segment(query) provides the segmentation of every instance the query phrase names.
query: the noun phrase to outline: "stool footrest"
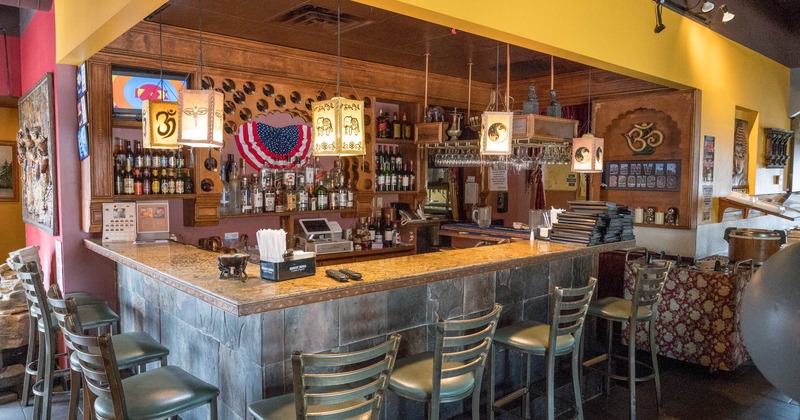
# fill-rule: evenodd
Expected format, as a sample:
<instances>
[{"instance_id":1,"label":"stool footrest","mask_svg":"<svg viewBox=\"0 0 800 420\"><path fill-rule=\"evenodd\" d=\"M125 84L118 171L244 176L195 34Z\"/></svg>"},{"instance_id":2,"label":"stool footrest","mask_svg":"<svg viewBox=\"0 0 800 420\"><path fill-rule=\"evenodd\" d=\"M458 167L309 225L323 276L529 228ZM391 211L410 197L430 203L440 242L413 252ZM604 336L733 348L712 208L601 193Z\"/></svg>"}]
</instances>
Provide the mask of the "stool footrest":
<instances>
[{"instance_id":1,"label":"stool footrest","mask_svg":"<svg viewBox=\"0 0 800 420\"><path fill-rule=\"evenodd\" d=\"M512 392L498 399L493 402L493 408L498 409L502 407L510 402L527 394L529 389L527 387L523 387Z\"/></svg>"},{"instance_id":2,"label":"stool footrest","mask_svg":"<svg viewBox=\"0 0 800 420\"><path fill-rule=\"evenodd\" d=\"M624 381L628 381L627 368L628 358L619 355L609 354L602 354L583 362L582 366L593 371L616 380ZM635 377L635 382L642 382L652 380L656 377L653 367L643 362L636 360L637 372L639 367L643 368L647 370L647 374ZM621 374L612 368L618 364L612 362L615 360L624 362L623 367L626 368L625 374ZM606 369L596 367L594 366L604 362L607 364Z\"/></svg>"}]
</instances>

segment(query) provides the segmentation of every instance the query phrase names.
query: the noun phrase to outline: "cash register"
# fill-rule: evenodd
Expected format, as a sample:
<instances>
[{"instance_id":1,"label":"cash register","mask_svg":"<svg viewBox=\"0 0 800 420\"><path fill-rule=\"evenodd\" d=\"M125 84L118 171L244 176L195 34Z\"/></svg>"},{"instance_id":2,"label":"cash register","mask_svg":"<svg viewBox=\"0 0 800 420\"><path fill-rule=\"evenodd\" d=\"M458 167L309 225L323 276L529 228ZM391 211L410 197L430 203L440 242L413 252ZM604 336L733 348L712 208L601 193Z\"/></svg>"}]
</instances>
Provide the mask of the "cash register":
<instances>
[{"instance_id":1,"label":"cash register","mask_svg":"<svg viewBox=\"0 0 800 420\"><path fill-rule=\"evenodd\" d=\"M303 219L297 220L301 230L296 236L295 247L301 250L314 252L317 254L323 254L345 252L353 251L353 243L349 240L342 239L342 230L338 222L328 220L324 218L316 218L314 219Z\"/></svg>"}]
</instances>

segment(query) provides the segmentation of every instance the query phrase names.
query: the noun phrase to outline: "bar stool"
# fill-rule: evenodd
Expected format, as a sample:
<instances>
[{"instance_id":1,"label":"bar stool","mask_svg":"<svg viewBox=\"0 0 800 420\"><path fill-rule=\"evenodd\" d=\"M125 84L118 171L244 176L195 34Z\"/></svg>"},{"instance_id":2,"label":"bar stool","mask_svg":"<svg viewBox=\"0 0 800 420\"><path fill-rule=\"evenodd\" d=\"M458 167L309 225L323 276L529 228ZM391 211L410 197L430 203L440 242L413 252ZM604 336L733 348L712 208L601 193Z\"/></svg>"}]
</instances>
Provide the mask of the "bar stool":
<instances>
[{"instance_id":1,"label":"bar stool","mask_svg":"<svg viewBox=\"0 0 800 420\"><path fill-rule=\"evenodd\" d=\"M146 364L152 362L160 362L162 367L166 366L169 349L153 339L149 334L142 332L129 332L110 336L116 351L118 365L120 369L136 368L138 374L146 371ZM48 291L48 301L63 333L66 315L73 315L73 320L77 331L84 331L79 318L79 313L75 299L71 297L66 299L59 299L60 291L55 283ZM69 340L65 340L69 355L70 379L70 402L68 420L74 420L77 416L78 400L82 375L82 370L77 355L74 351ZM84 398L84 412L91 412L91 405L87 403L88 398Z\"/></svg>"},{"instance_id":2,"label":"bar stool","mask_svg":"<svg viewBox=\"0 0 800 420\"><path fill-rule=\"evenodd\" d=\"M382 405L383 396L395 362L401 336L395 333L384 343L363 350L338 354L305 354L300 351L295 351L292 356L293 384L294 393L253 402L247 410L256 420L273 420L319 418L332 419L378 419Z\"/></svg>"},{"instance_id":3,"label":"bar stool","mask_svg":"<svg viewBox=\"0 0 800 420\"><path fill-rule=\"evenodd\" d=\"M655 322L658 316L657 307L671 264L666 261L660 264L634 264L636 278L632 300L615 297L607 297L590 303L588 314L608 321L608 343L607 352L583 363L583 365L606 376L606 394L610 392L611 379L629 382L630 419L634 420L636 416L636 382L655 380L657 404L659 413L661 413L661 388L655 336ZM612 333L613 322L628 322L630 329L627 358L612 353L613 344ZM651 360L651 366L635 359L636 345L636 331L640 322L648 323ZM614 359L627 361L627 374L623 375L615 373L613 363ZM636 365L649 369L651 373L647 375L636 376ZM598 363L605 363L605 369L591 368Z\"/></svg>"},{"instance_id":4,"label":"bar stool","mask_svg":"<svg viewBox=\"0 0 800 420\"><path fill-rule=\"evenodd\" d=\"M175 366L165 366L124 379L120 378L116 355L111 334L105 333L99 337L85 336L79 331L74 319L74 315L65 315L63 329L65 340L70 341L83 372L85 383L96 417L100 419L158 419L171 417L206 404L210 404L210 420L217 420L217 398L219 394L218 388L203 381Z\"/></svg>"},{"instance_id":5,"label":"bar stool","mask_svg":"<svg viewBox=\"0 0 800 420\"><path fill-rule=\"evenodd\" d=\"M530 419L529 396L531 389L531 355L546 357L546 381L547 417L551 420L555 417L554 382L556 356L571 354L573 390L578 419L583 419L580 374L580 346L586 313L597 282L596 278L590 277L587 286L575 288L555 288L551 302L550 325L531 321L524 321L498 329L495 335L495 343L524 353L526 360L526 375L524 387L505 396L498 401L494 401L494 392L495 378L493 365L490 369L490 379L491 385L489 390L490 412L489 418L494 419L494 410L519 397L524 396L522 409Z\"/></svg>"},{"instance_id":6,"label":"bar stool","mask_svg":"<svg viewBox=\"0 0 800 420\"><path fill-rule=\"evenodd\" d=\"M83 307L84 317L88 321L87 328L98 328L108 325L113 333L120 317L108 307L106 302L85 292L68 293L66 296L75 298L79 306ZM37 319L31 315L29 324L28 339L29 344L27 349L25 367L26 372L24 378L22 398L23 405L29 405L31 386L30 378L38 375L38 365L33 353L39 335L37 326L41 327ZM41 281L42 277L41 265L38 254L39 246L29 246L9 253L8 264L15 272L19 272L27 264L31 265L30 271L34 269ZM52 319L51 323L55 329L56 322Z\"/></svg>"},{"instance_id":7,"label":"bar stool","mask_svg":"<svg viewBox=\"0 0 800 420\"><path fill-rule=\"evenodd\" d=\"M49 419L51 410L51 402L54 380L58 377L65 377L69 374L67 369L55 369L56 360L60 358L67 358L67 353L56 353L56 334L58 330L57 321L48 304L39 273L36 264L32 262L20 266L17 274L21 280L29 306L29 315L38 332L39 350L37 360L26 363L26 372L25 385L29 387L31 375L36 378L31 390L34 394L34 409L35 417ZM91 321L91 328L96 328L111 324L118 321L119 317L104 305L85 305L77 308L77 312Z\"/></svg>"},{"instance_id":8,"label":"bar stool","mask_svg":"<svg viewBox=\"0 0 800 420\"><path fill-rule=\"evenodd\" d=\"M401 397L424 402L428 420L435 420L439 419L440 403L459 401L472 395L472 419L476 420L480 419L479 410L481 385L483 372L489 353L502 306L497 303L488 314L465 320L438 320L436 326L435 351L422 353L399 360L389 381L389 388Z\"/></svg>"}]
</instances>

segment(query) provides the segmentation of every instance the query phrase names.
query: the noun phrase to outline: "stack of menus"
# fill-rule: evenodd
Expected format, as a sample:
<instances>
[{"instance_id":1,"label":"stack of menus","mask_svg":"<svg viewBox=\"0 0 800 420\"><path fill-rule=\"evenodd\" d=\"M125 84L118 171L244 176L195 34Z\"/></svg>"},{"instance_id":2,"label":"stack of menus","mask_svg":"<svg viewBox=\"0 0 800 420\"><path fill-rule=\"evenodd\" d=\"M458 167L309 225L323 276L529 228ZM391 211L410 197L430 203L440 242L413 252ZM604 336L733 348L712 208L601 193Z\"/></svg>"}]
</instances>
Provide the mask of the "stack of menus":
<instances>
[{"instance_id":1,"label":"stack of menus","mask_svg":"<svg viewBox=\"0 0 800 420\"><path fill-rule=\"evenodd\" d=\"M600 201L569 201L569 210L558 214L558 222L554 224L550 236L551 241L560 243L579 244L590 246L633 239L633 221L630 209L610 202Z\"/></svg>"}]
</instances>

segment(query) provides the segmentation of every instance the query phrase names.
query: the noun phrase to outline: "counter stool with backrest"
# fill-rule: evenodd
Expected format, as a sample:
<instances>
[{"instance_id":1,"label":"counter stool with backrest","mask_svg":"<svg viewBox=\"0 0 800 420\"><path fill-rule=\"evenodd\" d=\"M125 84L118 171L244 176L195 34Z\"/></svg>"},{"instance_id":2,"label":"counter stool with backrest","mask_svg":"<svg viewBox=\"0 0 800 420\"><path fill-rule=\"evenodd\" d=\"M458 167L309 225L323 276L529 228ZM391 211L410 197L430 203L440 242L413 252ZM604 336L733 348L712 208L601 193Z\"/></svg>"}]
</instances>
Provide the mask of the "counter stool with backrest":
<instances>
[{"instance_id":1,"label":"counter stool with backrest","mask_svg":"<svg viewBox=\"0 0 800 420\"><path fill-rule=\"evenodd\" d=\"M157 342L145 332L129 332L116 334L111 337L116 353L118 365L120 369L136 368L137 374L146 371L146 363L159 362L162 367L167 365L167 357L169 353L169 349ZM77 331L84 331L80 321L78 308L74 298L61 299L59 287L55 283L48 291L48 301L58 322L59 326L63 332L66 315L73 315L73 321L76 326ZM65 339L69 354L70 382L70 402L68 420L73 420L77 417L78 400L82 375L80 363L70 341ZM84 411L91 412L91 406L88 402L88 398L84 398Z\"/></svg>"},{"instance_id":2,"label":"counter stool with backrest","mask_svg":"<svg viewBox=\"0 0 800 420\"><path fill-rule=\"evenodd\" d=\"M394 365L400 341L400 334L392 334L386 342L370 348L352 352L336 354L305 354L300 351L295 351L292 356L293 382L294 393L266 399L255 402L250 405L248 411L256 420L315 419L339 420L348 419L367 419L378 420L382 405L384 393Z\"/></svg>"},{"instance_id":3,"label":"counter stool with backrest","mask_svg":"<svg viewBox=\"0 0 800 420\"><path fill-rule=\"evenodd\" d=\"M531 386L532 355L545 356L546 362L546 382L547 418L551 420L555 417L554 383L555 371L555 357L570 354L572 359L572 374L573 390L578 419L583 419L580 374L580 346L586 313L597 282L596 278L590 277L587 286L575 288L564 288L556 287L553 293L550 306L550 324L544 324L533 321L524 321L498 329L495 335L495 345L501 345L523 352L526 359L526 371L524 387L507 395L495 402L494 397L494 385L495 377L493 367L490 376L489 402L490 408L490 418L494 418L494 410L519 397L523 397L522 412L530 418L529 405Z\"/></svg>"},{"instance_id":4,"label":"counter stool with backrest","mask_svg":"<svg viewBox=\"0 0 800 420\"><path fill-rule=\"evenodd\" d=\"M482 378L502 306L496 303L492 310L485 315L463 320L438 320L435 326L436 332L434 351L422 353L398 360L397 364L389 382L389 388L401 397L424 402L428 420L438 420L440 410L440 403L459 401L472 395L472 419L476 420L480 418L479 409Z\"/></svg>"},{"instance_id":5,"label":"counter stool with backrest","mask_svg":"<svg viewBox=\"0 0 800 420\"><path fill-rule=\"evenodd\" d=\"M78 306L91 308L84 311L90 326L97 327L108 326L113 331L120 318L108 307L106 302L85 292L76 292L65 295L76 299ZM24 377L23 392L21 398L23 405L28 405L30 399L31 379L37 376L38 365L34 351L38 337L37 320L31 317L29 322L28 343L25 366L26 372ZM14 271L18 271L26 264L33 264L40 279L43 278L38 254L39 246L29 246L9 253L8 264Z\"/></svg>"},{"instance_id":6,"label":"counter stool with backrest","mask_svg":"<svg viewBox=\"0 0 800 420\"><path fill-rule=\"evenodd\" d=\"M210 420L217 420L217 398L219 394L218 388L203 381L175 366L160 367L125 379L121 379L112 337L108 332L98 337L82 335L74 320L74 315L65 315L64 320L64 339L70 341L79 362L84 376L88 397L93 403L94 414L99 419L109 420L146 419L161 419L171 417L206 404L210 404Z\"/></svg>"},{"instance_id":7,"label":"counter stool with backrest","mask_svg":"<svg viewBox=\"0 0 800 420\"><path fill-rule=\"evenodd\" d=\"M608 322L607 352L583 363L586 368L602 363L606 366L592 369L606 376L606 393L610 392L611 379L629 382L630 418L635 420L636 412L636 382L655 380L655 385L658 411L661 412L661 389L655 332L655 324L657 317L657 307L671 264L665 261L658 264L634 263L633 268L636 273L633 295L631 300L615 297L607 297L591 303L588 314L597 318L604 319ZM636 360L636 334L639 323L649 323L648 327L651 358L651 366ZM629 330L627 358L613 354L613 322L629 322ZM626 361L627 365L627 374L620 374L614 370L614 359ZM636 376L636 365L646 368L651 371L648 375Z\"/></svg>"}]
</instances>

